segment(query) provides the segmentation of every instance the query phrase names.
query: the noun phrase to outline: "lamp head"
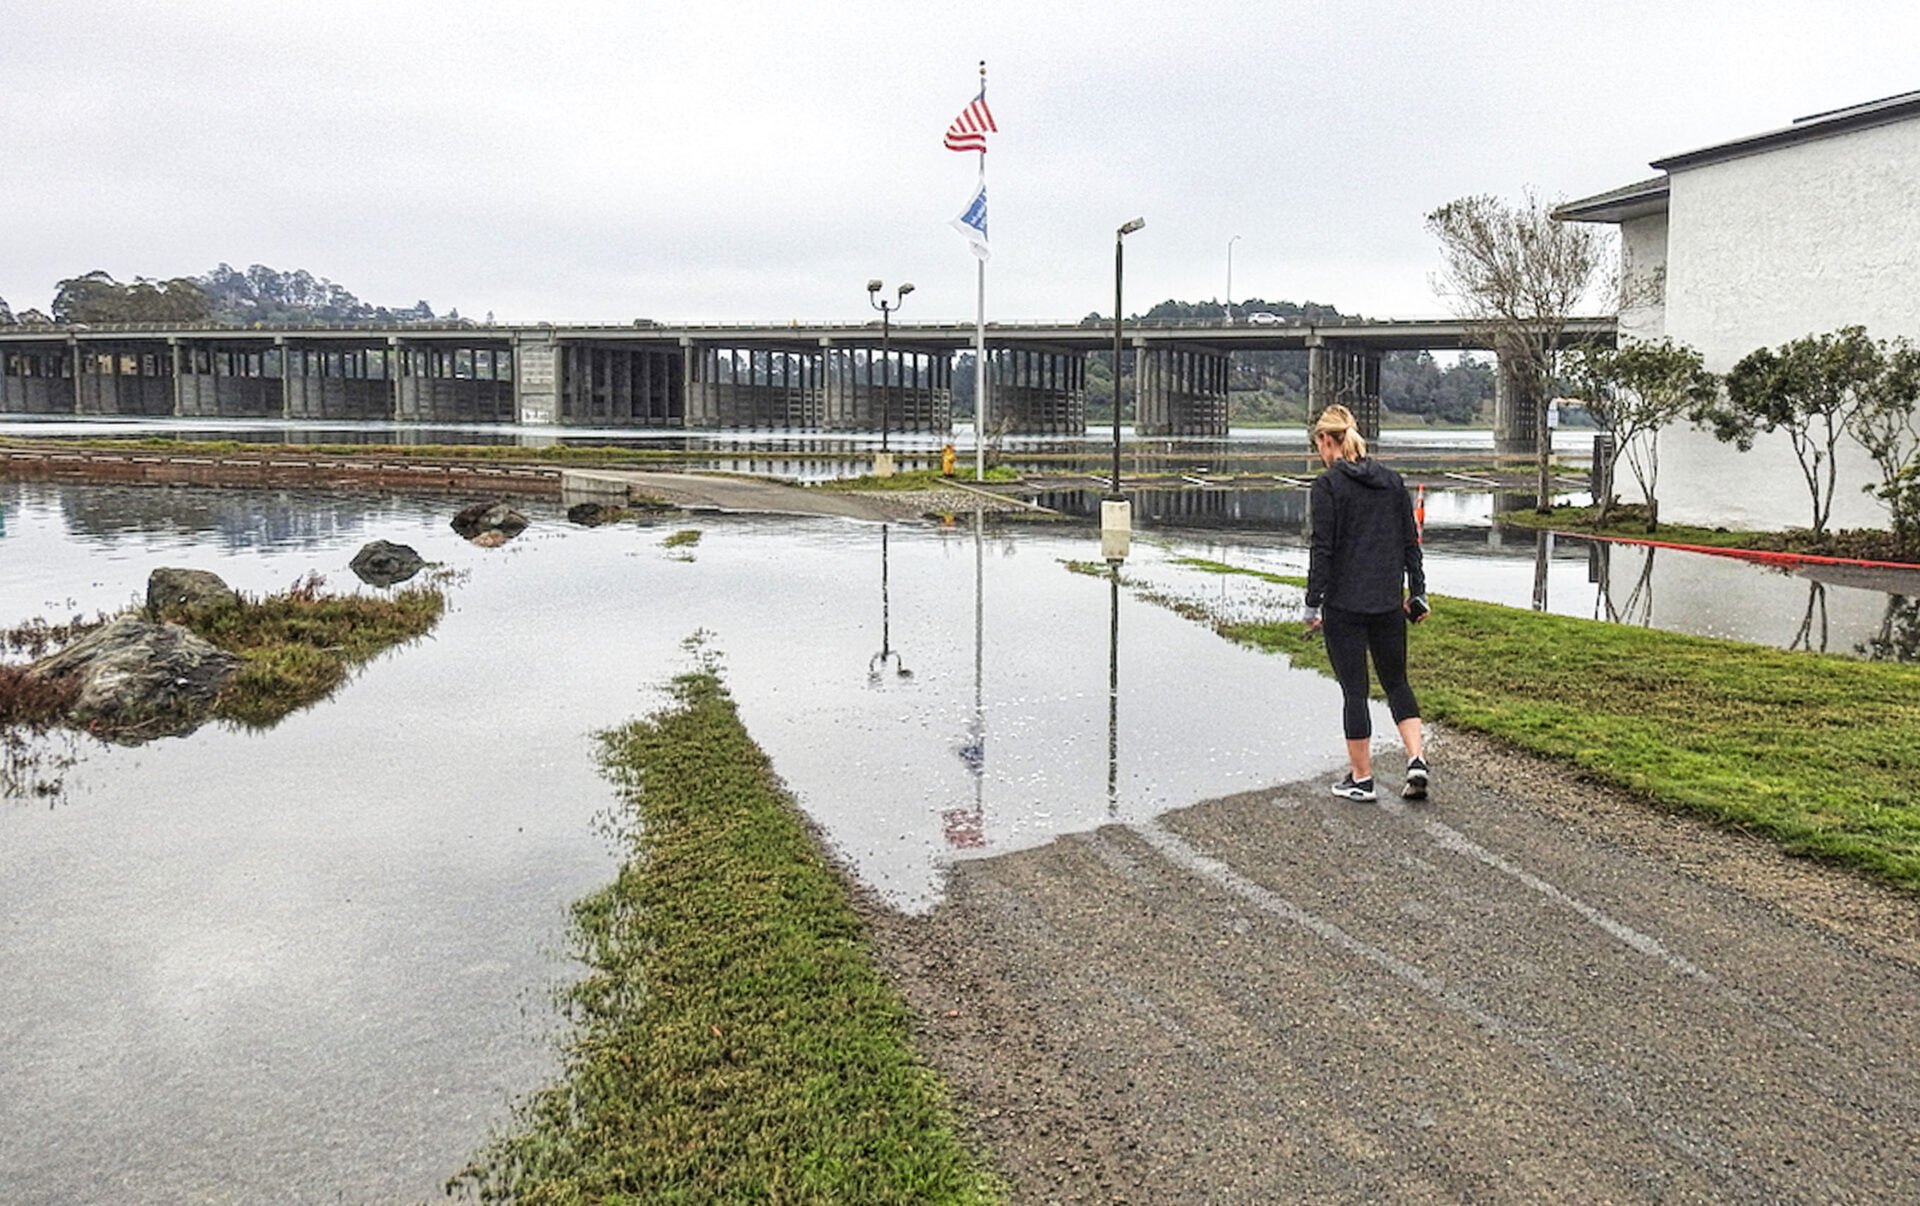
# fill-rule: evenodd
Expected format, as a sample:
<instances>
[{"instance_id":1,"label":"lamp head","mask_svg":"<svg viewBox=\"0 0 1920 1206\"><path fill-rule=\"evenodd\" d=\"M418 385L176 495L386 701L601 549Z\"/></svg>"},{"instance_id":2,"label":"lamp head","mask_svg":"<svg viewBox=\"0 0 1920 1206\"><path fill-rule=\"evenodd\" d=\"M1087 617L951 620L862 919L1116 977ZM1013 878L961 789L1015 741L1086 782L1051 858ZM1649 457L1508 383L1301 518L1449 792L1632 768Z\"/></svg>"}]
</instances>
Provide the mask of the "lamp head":
<instances>
[{"instance_id":1,"label":"lamp head","mask_svg":"<svg viewBox=\"0 0 1920 1206\"><path fill-rule=\"evenodd\" d=\"M883 287L883 282L878 279L870 279L866 284L867 291L871 294L877 294Z\"/></svg>"},{"instance_id":2,"label":"lamp head","mask_svg":"<svg viewBox=\"0 0 1920 1206\"><path fill-rule=\"evenodd\" d=\"M898 295L901 299L915 290L915 286L911 283L903 283L898 288Z\"/></svg>"},{"instance_id":3,"label":"lamp head","mask_svg":"<svg viewBox=\"0 0 1920 1206\"><path fill-rule=\"evenodd\" d=\"M1144 217L1137 217L1124 223L1118 228L1117 235L1122 236L1132 233L1145 227Z\"/></svg>"}]
</instances>

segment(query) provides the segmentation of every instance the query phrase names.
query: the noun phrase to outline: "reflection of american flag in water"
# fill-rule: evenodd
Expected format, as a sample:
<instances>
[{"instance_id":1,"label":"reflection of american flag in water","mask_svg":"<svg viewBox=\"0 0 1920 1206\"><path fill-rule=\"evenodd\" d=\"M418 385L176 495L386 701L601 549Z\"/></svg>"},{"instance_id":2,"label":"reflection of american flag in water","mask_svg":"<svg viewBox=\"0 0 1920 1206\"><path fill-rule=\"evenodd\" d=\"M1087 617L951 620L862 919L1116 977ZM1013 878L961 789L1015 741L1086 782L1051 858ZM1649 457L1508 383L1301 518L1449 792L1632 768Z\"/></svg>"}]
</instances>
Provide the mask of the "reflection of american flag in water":
<instances>
[{"instance_id":1,"label":"reflection of american flag in water","mask_svg":"<svg viewBox=\"0 0 1920 1206\"><path fill-rule=\"evenodd\" d=\"M945 135L944 144L950 150L983 152L987 149L985 134L998 132L986 103L984 89L951 124Z\"/></svg>"}]
</instances>

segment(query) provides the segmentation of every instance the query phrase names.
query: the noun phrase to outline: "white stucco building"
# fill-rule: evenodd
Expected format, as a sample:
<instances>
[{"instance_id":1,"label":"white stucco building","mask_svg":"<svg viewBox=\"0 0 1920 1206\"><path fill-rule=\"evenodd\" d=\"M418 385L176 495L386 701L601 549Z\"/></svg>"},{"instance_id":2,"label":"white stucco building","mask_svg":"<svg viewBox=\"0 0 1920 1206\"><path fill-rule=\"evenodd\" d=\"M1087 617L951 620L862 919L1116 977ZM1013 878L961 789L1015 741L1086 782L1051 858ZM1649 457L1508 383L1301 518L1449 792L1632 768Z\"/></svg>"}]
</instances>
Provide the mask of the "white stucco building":
<instances>
[{"instance_id":1,"label":"white stucco building","mask_svg":"<svg viewBox=\"0 0 1920 1206\"><path fill-rule=\"evenodd\" d=\"M1920 91L1798 119L1785 127L1652 162L1661 176L1560 206L1561 219L1619 225L1624 288L1620 324L1622 337L1670 338L1700 350L1709 369L1722 374L1753 350L1858 324L1876 339L1904 337L1920 343ZM1764 528L1808 525L1812 511L1799 466L1784 435L1764 436L1746 455L1683 422L1661 436L1661 517L1678 522ZM1849 438L1842 449L1831 527L1885 527L1887 511L1859 488L1879 476L1863 452Z\"/></svg>"}]
</instances>

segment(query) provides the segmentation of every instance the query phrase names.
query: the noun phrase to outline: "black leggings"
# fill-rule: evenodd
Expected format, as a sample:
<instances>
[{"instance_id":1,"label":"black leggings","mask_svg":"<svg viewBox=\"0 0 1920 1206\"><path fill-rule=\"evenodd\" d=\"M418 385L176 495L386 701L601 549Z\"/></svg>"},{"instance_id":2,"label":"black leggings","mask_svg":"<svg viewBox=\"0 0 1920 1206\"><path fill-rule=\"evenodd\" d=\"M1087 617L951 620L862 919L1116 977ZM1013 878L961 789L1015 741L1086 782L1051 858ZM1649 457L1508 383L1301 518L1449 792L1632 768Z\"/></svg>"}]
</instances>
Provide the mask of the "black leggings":
<instances>
[{"instance_id":1,"label":"black leggings","mask_svg":"<svg viewBox=\"0 0 1920 1206\"><path fill-rule=\"evenodd\" d=\"M1328 606L1323 609L1323 630L1329 659L1344 696L1343 720L1345 735L1351 741L1373 735L1369 708L1368 653L1396 723L1420 716L1417 701L1407 680L1406 667L1408 619L1403 611L1355 613Z\"/></svg>"}]
</instances>

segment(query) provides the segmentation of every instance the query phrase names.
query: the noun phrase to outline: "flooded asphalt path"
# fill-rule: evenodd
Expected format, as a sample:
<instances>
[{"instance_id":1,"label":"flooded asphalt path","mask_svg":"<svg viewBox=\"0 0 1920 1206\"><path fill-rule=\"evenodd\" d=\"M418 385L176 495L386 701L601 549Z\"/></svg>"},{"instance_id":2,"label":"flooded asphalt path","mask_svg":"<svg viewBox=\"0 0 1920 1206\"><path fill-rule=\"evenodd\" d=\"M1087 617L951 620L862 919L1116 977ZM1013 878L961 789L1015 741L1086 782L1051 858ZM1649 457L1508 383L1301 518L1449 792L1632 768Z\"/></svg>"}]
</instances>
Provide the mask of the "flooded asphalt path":
<instances>
[{"instance_id":1,"label":"flooded asphalt path","mask_svg":"<svg viewBox=\"0 0 1920 1206\"><path fill-rule=\"evenodd\" d=\"M1599 791L1467 738L1440 736L1432 802L1359 804L1333 798L1317 780L1236 796L954 867L946 901L923 917L875 914L881 957L921 1015L925 1050L951 1079L1024 1203L1535 1202L1831 1203L1920 1201L1920 909L1909 899Z\"/></svg>"}]
</instances>

